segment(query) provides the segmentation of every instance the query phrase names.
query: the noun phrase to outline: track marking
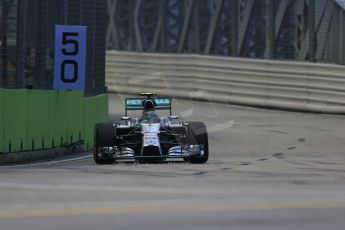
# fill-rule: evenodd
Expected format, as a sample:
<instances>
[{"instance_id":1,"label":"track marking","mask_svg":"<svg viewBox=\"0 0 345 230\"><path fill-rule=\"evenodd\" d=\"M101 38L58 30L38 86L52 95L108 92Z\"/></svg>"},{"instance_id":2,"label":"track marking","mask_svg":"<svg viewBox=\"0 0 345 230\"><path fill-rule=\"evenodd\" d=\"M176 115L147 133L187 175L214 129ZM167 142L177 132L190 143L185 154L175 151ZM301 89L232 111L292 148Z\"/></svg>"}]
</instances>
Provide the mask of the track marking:
<instances>
[{"instance_id":1,"label":"track marking","mask_svg":"<svg viewBox=\"0 0 345 230\"><path fill-rule=\"evenodd\" d=\"M243 203L245 204L237 203L226 203L218 204L214 203L208 204L170 205L144 205L108 207L94 207L72 208L41 209L19 210L0 210L0 218L17 218L40 217L58 217L69 216L92 215L104 215L127 214L150 214L165 213L188 212L207 212L230 211L270 210L293 209L308 209L339 208L345 208L345 201L306 201L304 202L296 202L274 203Z\"/></svg>"},{"instance_id":2,"label":"track marking","mask_svg":"<svg viewBox=\"0 0 345 230\"><path fill-rule=\"evenodd\" d=\"M24 164L13 165L5 166L0 166L0 168L12 168L23 167L36 166L47 165L54 164L58 164L70 162L82 160L88 159L92 157L91 155L86 155L88 156L85 156L73 158L68 159L60 160L45 162L36 163Z\"/></svg>"},{"instance_id":3,"label":"track marking","mask_svg":"<svg viewBox=\"0 0 345 230\"><path fill-rule=\"evenodd\" d=\"M6 188L22 190L31 190L55 191L69 191L106 192L134 193L161 194L179 194L183 195L190 194L207 194L211 193L218 194L227 194L227 191L220 190L211 188L204 189L200 189L188 188L181 190L180 188L168 187L163 187L159 188L155 187L143 187L121 186L113 186L91 185L69 184L55 184L33 183L28 183L6 182L0 182L0 188Z\"/></svg>"}]
</instances>

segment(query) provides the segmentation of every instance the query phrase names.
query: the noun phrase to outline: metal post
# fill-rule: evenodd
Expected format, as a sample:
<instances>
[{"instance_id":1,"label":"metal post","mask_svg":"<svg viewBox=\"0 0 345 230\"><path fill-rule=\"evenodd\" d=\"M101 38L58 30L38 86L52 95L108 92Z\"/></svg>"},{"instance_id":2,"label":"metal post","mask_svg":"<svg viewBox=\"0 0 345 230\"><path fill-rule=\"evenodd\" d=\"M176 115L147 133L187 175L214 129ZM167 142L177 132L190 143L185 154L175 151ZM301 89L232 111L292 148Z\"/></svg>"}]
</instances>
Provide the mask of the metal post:
<instances>
[{"instance_id":1,"label":"metal post","mask_svg":"<svg viewBox=\"0 0 345 230\"><path fill-rule=\"evenodd\" d=\"M50 82L47 82L45 71L46 71L46 59L47 37L47 13L45 9L47 9L47 1L37 1L35 8L35 19L36 17L35 23L36 29L35 27L36 32L35 41L35 56L34 83L33 87L38 88L47 88Z\"/></svg>"},{"instance_id":2,"label":"metal post","mask_svg":"<svg viewBox=\"0 0 345 230\"><path fill-rule=\"evenodd\" d=\"M337 22L340 30L339 31L339 57L338 61L339 63L344 65L345 63L345 27L345 22L344 24L345 16L344 18L345 11L341 9L339 9L339 22Z\"/></svg>"},{"instance_id":3,"label":"metal post","mask_svg":"<svg viewBox=\"0 0 345 230\"><path fill-rule=\"evenodd\" d=\"M141 33L139 23L139 17L141 6L141 0L137 0L136 3L134 10L134 23L135 45L135 50L141 52L139 51L143 51L143 46L141 37Z\"/></svg>"},{"instance_id":4,"label":"metal post","mask_svg":"<svg viewBox=\"0 0 345 230\"><path fill-rule=\"evenodd\" d=\"M96 12L97 2L98 1L94 0L90 3L92 3L92 10L93 16L92 23L93 27L92 36L92 60L94 67L93 65L92 72L90 82L91 83L89 86L89 90L94 92L96 88L96 70L95 72L96 65L95 67L96 59L95 61L96 53L96 16ZM106 39L104 38L103 38L104 40Z\"/></svg>"},{"instance_id":5,"label":"metal post","mask_svg":"<svg viewBox=\"0 0 345 230\"><path fill-rule=\"evenodd\" d=\"M153 40L151 46L149 50L152 52L156 52L158 51L157 49L159 41L159 40L163 26L164 16L164 1L159 1L158 6L158 20L155 31L154 30Z\"/></svg>"},{"instance_id":6,"label":"metal post","mask_svg":"<svg viewBox=\"0 0 345 230\"><path fill-rule=\"evenodd\" d=\"M108 26L106 35L107 47L109 49L118 49L119 47L119 43L118 45L119 39L117 33L117 29L114 22L115 22L115 18L118 2L117 0L112 0L114 1L108 0L107 0L108 16Z\"/></svg>"},{"instance_id":7,"label":"metal post","mask_svg":"<svg viewBox=\"0 0 345 230\"><path fill-rule=\"evenodd\" d=\"M197 0L194 4L193 19L194 30L189 42L190 46L191 46L195 53L199 54L201 52L200 49L200 39L201 41L200 34L200 26L199 22L200 14L199 12L200 8L200 2L198 1Z\"/></svg>"},{"instance_id":8,"label":"metal post","mask_svg":"<svg viewBox=\"0 0 345 230\"><path fill-rule=\"evenodd\" d=\"M209 29L208 31L208 35L205 48L204 50L204 54L209 54L211 49L212 44L215 36L217 25L223 5L223 0L218 0L213 2L212 2L210 11L211 9L212 14L211 16Z\"/></svg>"},{"instance_id":9,"label":"metal post","mask_svg":"<svg viewBox=\"0 0 345 230\"><path fill-rule=\"evenodd\" d=\"M96 3L99 1L95 1L96 13L95 35L95 72L96 88L96 92L94 89L94 94L104 93L106 92L105 75L105 45L104 41L106 37L106 26L103 21L106 21L106 5L104 4L100 5Z\"/></svg>"},{"instance_id":10,"label":"metal post","mask_svg":"<svg viewBox=\"0 0 345 230\"><path fill-rule=\"evenodd\" d=\"M231 24L232 29L231 38L231 51L232 51L231 55L233 56L237 56L238 54L238 1L240 0L232 0L232 8L231 15L232 13Z\"/></svg>"},{"instance_id":11,"label":"metal post","mask_svg":"<svg viewBox=\"0 0 345 230\"><path fill-rule=\"evenodd\" d=\"M275 0L266 0L266 9L267 14L266 25L266 45L264 57L267 59L273 59L275 36L275 31L274 12L273 1Z\"/></svg>"},{"instance_id":12,"label":"metal post","mask_svg":"<svg viewBox=\"0 0 345 230\"><path fill-rule=\"evenodd\" d=\"M315 62L315 58L316 42L315 23L315 0L309 0L308 13L309 31L309 52L310 56L309 58L310 62Z\"/></svg>"},{"instance_id":13,"label":"metal post","mask_svg":"<svg viewBox=\"0 0 345 230\"><path fill-rule=\"evenodd\" d=\"M178 48L178 53L181 53L183 50L186 39L186 36L188 32L188 28L190 24L190 20L194 4L194 0L186 0L185 4L184 5L184 20L182 28L182 30L179 41Z\"/></svg>"},{"instance_id":14,"label":"metal post","mask_svg":"<svg viewBox=\"0 0 345 230\"><path fill-rule=\"evenodd\" d=\"M160 13L161 17L160 19L161 27L158 40L159 44L156 49L157 49L158 52L165 52L166 36L165 28L166 22L166 1L160 1Z\"/></svg>"},{"instance_id":15,"label":"metal post","mask_svg":"<svg viewBox=\"0 0 345 230\"><path fill-rule=\"evenodd\" d=\"M7 83L7 63L8 59L7 48L7 26L9 7L9 3L7 0L3 0L1 1L2 5L2 9L1 28L1 56L2 60L1 69L3 85L6 85Z\"/></svg>"},{"instance_id":16,"label":"metal post","mask_svg":"<svg viewBox=\"0 0 345 230\"><path fill-rule=\"evenodd\" d=\"M26 29L27 22L28 0L20 0L22 1L18 1L18 12L17 16L18 18L17 45L17 66L16 70L17 84L18 86L25 87L24 72L25 57L26 53L27 27Z\"/></svg>"},{"instance_id":17,"label":"metal post","mask_svg":"<svg viewBox=\"0 0 345 230\"><path fill-rule=\"evenodd\" d=\"M243 12L242 13L241 17L243 17L242 21L240 21L240 23L238 35L239 39L238 40L238 55L239 55L243 47L244 42L245 38L245 35L247 31L250 19L250 17L253 12L252 12L254 5L257 0L252 0L248 2Z\"/></svg>"},{"instance_id":18,"label":"metal post","mask_svg":"<svg viewBox=\"0 0 345 230\"><path fill-rule=\"evenodd\" d=\"M133 0L128 0L128 11L129 25L129 29L128 38L127 36L128 43L127 50L130 51L135 51L135 32L134 28L135 26L134 17L134 13L135 1Z\"/></svg>"}]
</instances>

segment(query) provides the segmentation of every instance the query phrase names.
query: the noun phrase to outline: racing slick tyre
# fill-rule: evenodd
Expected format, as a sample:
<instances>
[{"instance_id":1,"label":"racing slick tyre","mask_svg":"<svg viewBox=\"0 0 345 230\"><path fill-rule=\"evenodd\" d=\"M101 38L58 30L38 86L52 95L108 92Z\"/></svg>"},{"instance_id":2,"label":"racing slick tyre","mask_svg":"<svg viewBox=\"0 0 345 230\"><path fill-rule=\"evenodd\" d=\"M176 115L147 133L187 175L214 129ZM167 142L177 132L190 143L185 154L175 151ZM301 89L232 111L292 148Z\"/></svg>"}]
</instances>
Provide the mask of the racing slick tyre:
<instances>
[{"instance_id":1,"label":"racing slick tyre","mask_svg":"<svg viewBox=\"0 0 345 230\"><path fill-rule=\"evenodd\" d=\"M94 150L94 155L93 153L94 161L98 164L110 164L114 163L114 158L111 156L105 156L102 154L102 148L105 147L111 147L115 145L115 129L112 123L98 123L100 124L96 124L94 138L95 138L94 143L95 143Z\"/></svg>"},{"instance_id":2,"label":"racing slick tyre","mask_svg":"<svg viewBox=\"0 0 345 230\"><path fill-rule=\"evenodd\" d=\"M208 161L209 154L208 137L207 130L205 124L202 122L194 121L189 123L189 126L187 130L186 143L186 144L197 145L202 145L203 147L204 154L199 156L192 156L188 158L184 159L187 161L194 164L202 164Z\"/></svg>"}]
</instances>

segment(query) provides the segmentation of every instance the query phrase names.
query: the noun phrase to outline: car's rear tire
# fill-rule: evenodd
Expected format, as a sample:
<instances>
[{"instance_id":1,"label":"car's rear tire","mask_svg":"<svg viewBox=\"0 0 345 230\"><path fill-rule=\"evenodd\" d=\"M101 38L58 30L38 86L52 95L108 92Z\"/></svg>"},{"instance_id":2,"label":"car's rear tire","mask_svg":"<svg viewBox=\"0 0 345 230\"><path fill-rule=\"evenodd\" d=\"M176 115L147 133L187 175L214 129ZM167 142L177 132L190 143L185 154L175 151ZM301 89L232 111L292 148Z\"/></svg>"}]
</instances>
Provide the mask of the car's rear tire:
<instances>
[{"instance_id":1,"label":"car's rear tire","mask_svg":"<svg viewBox=\"0 0 345 230\"><path fill-rule=\"evenodd\" d=\"M112 123L98 123L100 124L96 124L95 128L94 137L94 155L93 153L94 161L98 164L110 164L114 163L114 158L111 156L105 156L102 154L102 148L105 147L111 147L115 146L115 139L116 135L115 134L116 130Z\"/></svg>"},{"instance_id":2,"label":"car's rear tire","mask_svg":"<svg viewBox=\"0 0 345 230\"><path fill-rule=\"evenodd\" d=\"M189 126L187 130L186 143L186 144L197 145L202 145L203 147L204 154L199 156L194 156L184 159L187 161L194 164L202 164L207 162L209 157L209 156L208 135L206 125L202 122L195 121L189 123Z\"/></svg>"}]
</instances>

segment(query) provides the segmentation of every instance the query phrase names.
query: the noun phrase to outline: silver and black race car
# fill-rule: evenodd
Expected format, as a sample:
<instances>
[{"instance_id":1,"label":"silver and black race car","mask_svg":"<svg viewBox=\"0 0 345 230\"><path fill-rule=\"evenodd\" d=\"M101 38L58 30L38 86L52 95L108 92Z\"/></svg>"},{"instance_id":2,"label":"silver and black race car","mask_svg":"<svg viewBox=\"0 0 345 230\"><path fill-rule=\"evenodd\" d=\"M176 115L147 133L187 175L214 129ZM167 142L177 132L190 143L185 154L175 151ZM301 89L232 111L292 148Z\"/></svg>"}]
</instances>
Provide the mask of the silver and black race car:
<instances>
[{"instance_id":1,"label":"silver and black race car","mask_svg":"<svg viewBox=\"0 0 345 230\"><path fill-rule=\"evenodd\" d=\"M152 93L142 93L140 98L127 98L125 104L125 116L121 118L122 122L116 123L100 123L95 126L95 136L94 159L97 164L111 164L117 161L159 162L170 160L182 159L190 163L201 164L207 162L209 156L208 137L207 130L205 124L199 121L183 122L179 120L178 116L172 116L171 111L172 99L169 97L158 97ZM140 118L132 118L128 116L128 110L141 110L142 114ZM169 117L159 117L156 110L170 110Z\"/></svg>"}]
</instances>

